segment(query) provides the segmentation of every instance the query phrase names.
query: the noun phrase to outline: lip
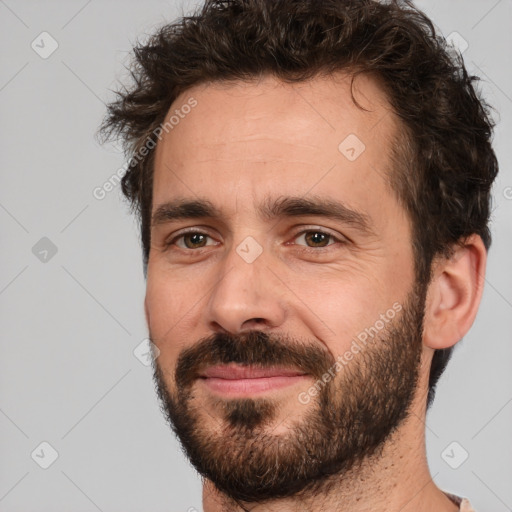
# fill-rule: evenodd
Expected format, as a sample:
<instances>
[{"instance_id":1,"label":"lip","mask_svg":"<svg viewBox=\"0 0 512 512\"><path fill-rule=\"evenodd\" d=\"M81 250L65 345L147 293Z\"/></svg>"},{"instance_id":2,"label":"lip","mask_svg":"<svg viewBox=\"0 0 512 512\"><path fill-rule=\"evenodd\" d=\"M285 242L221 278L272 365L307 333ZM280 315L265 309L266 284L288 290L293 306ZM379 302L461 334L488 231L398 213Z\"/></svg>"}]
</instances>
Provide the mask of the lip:
<instances>
[{"instance_id":1,"label":"lip","mask_svg":"<svg viewBox=\"0 0 512 512\"><path fill-rule=\"evenodd\" d=\"M230 380L267 378L278 377L291 377L305 375L305 372L298 370L280 367L275 367L265 368L250 366L235 366L224 365L218 366L210 367L203 371L200 376L206 378L218 378Z\"/></svg>"},{"instance_id":2,"label":"lip","mask_svg":"<svg viewBox=\"0 0 512 512\"><path fill-rule=\"evenodd\" d=\"M295 384L309 377L307 374L299 370L280 367L262 368L236 365L238 366L217 366L208 368L201 373L199 380L205 384L209 390L225 395L238 396L251 395L257 393L272 391Z\"/></svg>"}]
</instances>

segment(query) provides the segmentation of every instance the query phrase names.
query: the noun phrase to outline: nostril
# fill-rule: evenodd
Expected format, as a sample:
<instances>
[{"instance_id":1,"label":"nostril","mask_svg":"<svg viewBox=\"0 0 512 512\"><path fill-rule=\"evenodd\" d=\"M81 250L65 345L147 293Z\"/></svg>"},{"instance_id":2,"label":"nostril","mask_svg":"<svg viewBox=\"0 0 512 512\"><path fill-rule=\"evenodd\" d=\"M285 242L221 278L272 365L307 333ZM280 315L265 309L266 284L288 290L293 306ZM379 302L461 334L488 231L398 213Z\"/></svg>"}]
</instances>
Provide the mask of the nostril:
<instances>
[{"instance_id":1,"label":"nostril","mask_svg":"<svg viewBox=\"0 0 512 512\"><path fill-rule=\"evenodd\" d=\"M267 321L263 318L253 318L244 322L244 327L248 328L252 328L252 326L257 325L265 324L266 322Z\"/></svg>"}]
</instances>

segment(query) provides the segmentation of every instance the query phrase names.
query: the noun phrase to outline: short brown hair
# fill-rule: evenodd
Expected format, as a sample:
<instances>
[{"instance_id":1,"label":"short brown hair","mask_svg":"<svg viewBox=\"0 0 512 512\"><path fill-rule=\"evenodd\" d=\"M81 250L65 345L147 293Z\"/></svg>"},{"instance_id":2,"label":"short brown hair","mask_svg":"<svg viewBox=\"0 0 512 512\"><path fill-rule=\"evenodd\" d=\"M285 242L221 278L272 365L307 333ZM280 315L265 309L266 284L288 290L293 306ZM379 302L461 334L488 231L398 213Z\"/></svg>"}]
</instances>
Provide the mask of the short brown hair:
<instances>
[{"instance_id":1,"label":"short brown hair","mask_svg":"<svg viewBox=\"0 0 512 512\"><path fill-rule=\"evenodd\" d=\"M122 180L122 190L140 219L145 271L149 259L154 149L143 159L134 160L133 155L150 140L156 146L155 130L162 124L173 100L193 86L213 81L248 80L268 74L288 82L304 81L319 75L347 71L354 76L361 73L373 75L385 91L395 113L402 121L403 133L393 149L396 164L389 177L395 194L410 216L413 228L413 244L417 280L429 281L433 257L448 256L455 245L474 233L480 235L487 249L492 241L488 225L490 213L490 190L498 170L497 160L491 146L492 122L487 105L473 86L478 77L469 76L462 60L437 33L431 21L408 0L384 2L372 0L207 0L197 13L162 27L146 43L137 45L131 74L134 80L132 86L117 92L117 100L108 105L108 114L100 130L105 140L121 135L132 163ZM451 356L451 348L435 352L430 375L428 404L432 403L436 383Z\"/></svg>"}]
</instances>

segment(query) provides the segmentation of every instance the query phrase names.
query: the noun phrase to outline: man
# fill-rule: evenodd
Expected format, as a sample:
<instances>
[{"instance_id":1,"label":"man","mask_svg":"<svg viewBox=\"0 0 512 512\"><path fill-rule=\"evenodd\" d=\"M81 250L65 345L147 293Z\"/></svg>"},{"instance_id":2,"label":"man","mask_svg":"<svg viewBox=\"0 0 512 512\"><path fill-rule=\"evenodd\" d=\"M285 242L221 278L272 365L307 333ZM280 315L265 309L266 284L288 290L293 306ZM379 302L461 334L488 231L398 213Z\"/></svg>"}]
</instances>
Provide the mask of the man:
<instances>
[{"instance_id":1,"label":"man","mask_svg":"<svg viewBox=\"0 0 512 512\"><path fill-rule=\"evenodd\" d=\"M468 501L445 493L432 480L426 461L424 421L438 380L454 346L470 329L481 300L488 247L489 192L498 168L490 142L492 123L460 59L448 49L427 18L409 3L348 0L210 0L198 14L164 27L135 51L134 82L111 106L102 130L106 137L121 133L132 161L121 186L140 218L147 290L144 309L154 349L154 378L163 409L192 464L204 478L203 503L204 511L439 511L472 510Z\"/></svg>"}]
</instances>

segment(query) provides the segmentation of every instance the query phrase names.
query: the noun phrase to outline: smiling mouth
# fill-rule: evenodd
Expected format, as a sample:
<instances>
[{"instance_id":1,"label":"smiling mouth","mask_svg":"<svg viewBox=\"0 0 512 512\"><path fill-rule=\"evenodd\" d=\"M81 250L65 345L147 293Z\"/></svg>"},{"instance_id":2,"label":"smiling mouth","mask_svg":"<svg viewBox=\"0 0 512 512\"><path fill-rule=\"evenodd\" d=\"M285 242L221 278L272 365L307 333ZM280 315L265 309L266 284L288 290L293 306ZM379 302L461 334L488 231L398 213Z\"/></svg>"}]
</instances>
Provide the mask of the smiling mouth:
<instances>
[{"instance_id":1,"label":"smiling mouth","mask_svg":"<svg viewBox=\"0 0 512 512\"><path fill-rule=\"evenodd\" d=\"M249 395L277 390L303 381L310 376L299 370L281 367L275 367L265 368L250 366L235 366L223 365L210 367L201 372L199 379L210 391L226 395Z\"/></svg>"}]
</instances>

